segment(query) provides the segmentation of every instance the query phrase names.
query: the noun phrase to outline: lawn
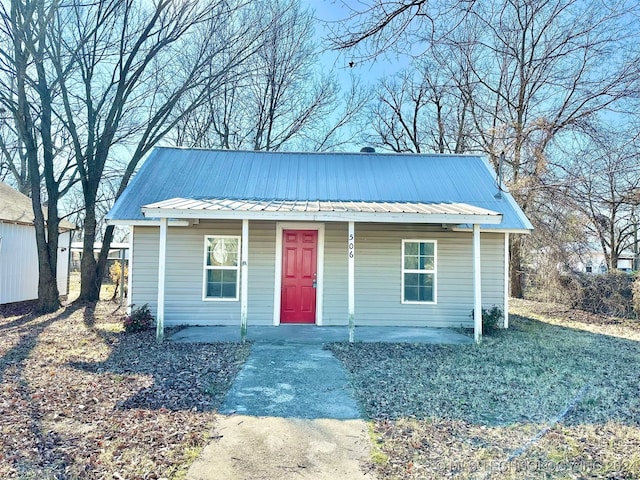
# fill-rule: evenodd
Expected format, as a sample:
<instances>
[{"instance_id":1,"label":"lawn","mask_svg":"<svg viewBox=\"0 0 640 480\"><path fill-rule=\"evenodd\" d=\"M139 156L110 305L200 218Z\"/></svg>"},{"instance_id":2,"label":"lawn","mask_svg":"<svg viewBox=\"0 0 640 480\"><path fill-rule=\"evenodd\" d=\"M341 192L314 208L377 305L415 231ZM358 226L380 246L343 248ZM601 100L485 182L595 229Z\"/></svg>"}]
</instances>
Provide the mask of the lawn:
<instances>
[{"instance_id":1,"label":"lawn","mask_svg":"<svg viewBox=\"0 0 640 480\"><path fill-rule=\"evenodd\" d=\"M558 307L525 302L514 302L511 328L485 340L480 346L372 344L334 344L329 347L346 367L357 399L372 422L371 435L375 446L373 459L380 479L454 478L459 479L576 479L589 478L640 479L640 328L639 323L595 316Z\"/></svg>"},{"instance_id":2,"label":"lawn","mask_svg":"<svg viewBox=\"0 0 640 480\"><path fill-rule=\"evenodd\" d=\"M153 332L124 334L121 321L122 315L117 303L102 301L95 307L71 304L53 314L42 316L31 314L29 305L0 310L0 478L40 479L130 479L181 478L201 449L214 434L214 412L248 354L249 346L236 344L156 344Z\"/></svg>"},{"instance_id":3,"label":"lawn","mask_svg":"<svg viewBox=\"0 0 640 480\"><path fill-rule=\"evenodd\" d=\"M372 461L380 479L582 479L591 478L640 479L640 323L596 316L556 306L514 301L511 328L477 345L333 344L329 347L347 368L356 397L371 421ZM51 315L32 315L29 304L0 310L0 478L41 479L127 479L182 478L202 447L215 435L214 413L248 354L250 346L234 344L156 344L152 332L124 334L117 302L101 301L95 307L71 304Z\"/></svg>"}]
</instances>

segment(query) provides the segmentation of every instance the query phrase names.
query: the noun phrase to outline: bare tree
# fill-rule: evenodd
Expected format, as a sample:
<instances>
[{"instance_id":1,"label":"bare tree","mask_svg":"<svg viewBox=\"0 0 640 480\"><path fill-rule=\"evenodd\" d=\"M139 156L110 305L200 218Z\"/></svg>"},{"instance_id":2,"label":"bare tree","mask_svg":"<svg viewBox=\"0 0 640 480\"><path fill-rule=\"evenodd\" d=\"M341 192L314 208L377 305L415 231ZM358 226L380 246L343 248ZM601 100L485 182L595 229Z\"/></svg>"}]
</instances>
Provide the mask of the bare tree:
<instances>
[{"instance_id":1,"label":"bare tree","mask_svg":"<svg viewBox=\"0 0 640 480\"><path fill-rule=\"evenodd\" d=\"M21 163L19 172L13 162L17 181L22 183L23 191L28 178L33 210L39 268L38 295L38 311L49 312L59 308L59 294L56 281L59 218L58 201L73 185L75 168L73 160L65 152L64 136L56 126L54 108L60 83L67 72L53 72L50 68L48 52L48 26L56 13L56 8L43 2L12 2L8 12L4 3L0 5L0 26L5 36L0 48L0 64L2 69L0 95L0 102L11 115L18 138L15 143L24 150L16 156ZM5 160L15 161L16 157L6 150ZM43 203L46 198L46 211L43 211ZM44 197L42 189L41 179L44 183Z\"/></svg>"},{"instance_id":2,"label":"bare tree","mask_svg":"<svg viewBox=\"0 0 640 480\"><path fill-rule=\"evenodd\" d=\"M31 187L30 180L28 176L27 157L18 133L16 129L16 124L15 119L9 110L5 108L0 108L0 179L4 180L8 179L10 183L15 185L18 191L28 196L31 196Z\"/></svg>"},{"instance_id":3,"label":"bare tree","mask_svg":"<svg viewBox=\"0 0 640 480\"><path fill-rule=\"evenodd\" d=\"M619 255L625 250L635 246L637 223L635 219L635 211L640 203L640 152L635 145L627 140L629 136L617 132L605 131L601 129L592 134L589 142L572 157L565 172L566 177L566 193L572 201L572 206L589 220L582 225L589 237L599 244L609 270L617 269Z\"/></svg>"},{"instance_id":4,"label":"bare tree","mask_svg":"<svg viewBox=\"0 0 640 480\"><path fill-rule=\"evenodd\" d=\"M81 300L97 300L103 277L109 245L113 236L113 226L106 227L99 259L94 260L93 245L99 234L97 213L106 172L113 161L126 159L115 192L115 198L121 194L141 160L157 142L185 116L204 102L208 93L224 79L227 72L232 71L256 51L261 30L240 17L245 5L241 0L218 0L209 2L160 0L152 3L129 0L110 0L42 2L11 2L11 11L2 10L1 22L8 39L0 53L0 62L4 75L0 100L16 120L17 130L26 155L34 207L40 259L40 284L48 286L46 308L54 308L58 303L55 287L55 257L57 249L58 201L78 177L82 188L84 240ZM41 208L40 177L46 186L48 217L46 229Z\"/></svg>"},{"instance_id":5,"label":"bare tree","mask_svg":"<svg viewBox=\"0 0 640 480\"><path fill-rule=\"evenodd\" d=\"M376 99L372 106L373 128L378 139L376 143L380 146L398 152L410 152L463 153L467 147L471 126L468 120L468 101L458 88L460 71L456 71L442 58L433 51L414 63L411 67L392 78L385 78L379 81Z\"/></svg>"},{"instance_id":6,"label":"bare tree","mask_svg":"<svg viewBox=\"0 0 640 480\"><path fill-rule=\"evenodd\" d=\"M233 149L274 150L299 147L308 150L325 150L345 141L340 136L364 105L367 95L365 90L351 89L343 100L344 107L338 114L340 100L338 83L332 74L323 74L319 67L319 52L313 40L313 16L311 11L302 7L300 0L278 0L252 3L254 23L262 22L265 26L260 45L246 66L226 73L226 81L219 87L209 93L206 107L195 110L181 122L175 132L176 143L184 145Z\"/></svg>"},{"instance_id":7,"label":"bare tree","mask_svg":"<svg viewBox=\"0 0 640 480\"><path fill-rule=\"evenodd\" d=\"M74 2L71 9L57 9L59 24L75 26L60 29L60 42L52 44L52 55L57 72L61 72L68 68L67 59L75 58L75 75L60 84L64 109L58 113L61 121L70 133L82 186L85 208L81 300L97 300L104 273L109 245L113 237L113 225L106 228L98 261L91 253L98 233L96 207L105 169L116 144L128 144L131 152L114 197L121 195L142 157L186 115L203 103L209 90L221 80L226 72L245 60L255 48L256 34L251 26L237 22L238 27L232 31L224 27L241 8L241 4L222 0L208 3L193 1L174 2L166 0L145 4L131 0L104 0L89 4Z\"/></svg>"},{"instance_id":8,"label":"bare tree","mask_svg":"<svg viewBox=\"0 0 640 480\"><path fill-rule=\"evenodd\" d=\"M495 165L500 152L506 151L508 164L505 173L512 192L534 223L538 224L537 211L542 206L539 194L549 182L550 153L565 132L578 131L603 112L627 108L640 91L640 56L635 46L640 35L637 4L621 1L616 2L568 0L498 0L486 2L383 2L374 0L370 10L356 15L370 15L371 20L360 30L347 30L347 35L333 40L338 48L369 46L372 55L386 48L398 48L398 41L410 41L427 49L443 45L450 50L452 63L461 66L462 75L454 76L475 130L467 149L486 153ZM514 296L522 296L523 238L513 234L511 248L511 291Z\"/></svg>"}]
</instances>

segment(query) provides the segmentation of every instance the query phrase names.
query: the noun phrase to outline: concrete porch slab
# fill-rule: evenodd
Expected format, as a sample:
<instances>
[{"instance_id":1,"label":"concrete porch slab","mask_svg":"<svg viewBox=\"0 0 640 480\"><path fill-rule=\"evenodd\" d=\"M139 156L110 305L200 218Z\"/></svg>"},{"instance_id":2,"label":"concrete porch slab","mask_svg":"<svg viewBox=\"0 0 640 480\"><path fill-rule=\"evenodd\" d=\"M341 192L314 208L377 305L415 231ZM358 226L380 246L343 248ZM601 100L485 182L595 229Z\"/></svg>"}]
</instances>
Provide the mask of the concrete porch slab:
<instances>
[{"instance_id":1,"label":"concrete porch slab","mask_svg":"<svg viewBox=\"0 0 640 480\"><path fill-rule=\"evenodd\" d=\"M409 327L379 327L361 326L355 328L355 342L419 343L448 344L470 344L474 342L473 338L447 328ZM322 344L327 343L348 341L348 327L344 326L281 325L279 326L249 326L247 330L247 339L259 343L273 343L277 344L296 343ZM169 337L169 341L187 343L240 342L240 326L196 326L183 328Z\"/></svg>"}]
</instances>

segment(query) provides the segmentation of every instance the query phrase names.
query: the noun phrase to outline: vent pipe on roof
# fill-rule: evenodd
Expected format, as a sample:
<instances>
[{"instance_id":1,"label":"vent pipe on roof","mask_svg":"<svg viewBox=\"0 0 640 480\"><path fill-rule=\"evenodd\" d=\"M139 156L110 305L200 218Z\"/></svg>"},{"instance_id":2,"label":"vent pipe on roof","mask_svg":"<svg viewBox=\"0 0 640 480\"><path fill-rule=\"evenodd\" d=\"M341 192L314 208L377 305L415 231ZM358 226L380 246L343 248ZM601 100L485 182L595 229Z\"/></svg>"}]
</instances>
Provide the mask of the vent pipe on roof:
<instances>
[{"instance_id":1,"label":"vent pipe on roof","mask_svg":"<svg viewBox=\"0 0 640 480\"><path fill-rule=\"evenodd\" d=\"M366 146L364 147L362 147L360 151L362 153L375 153L376 151L374 147Z\"/></svg>"}]
</instances>

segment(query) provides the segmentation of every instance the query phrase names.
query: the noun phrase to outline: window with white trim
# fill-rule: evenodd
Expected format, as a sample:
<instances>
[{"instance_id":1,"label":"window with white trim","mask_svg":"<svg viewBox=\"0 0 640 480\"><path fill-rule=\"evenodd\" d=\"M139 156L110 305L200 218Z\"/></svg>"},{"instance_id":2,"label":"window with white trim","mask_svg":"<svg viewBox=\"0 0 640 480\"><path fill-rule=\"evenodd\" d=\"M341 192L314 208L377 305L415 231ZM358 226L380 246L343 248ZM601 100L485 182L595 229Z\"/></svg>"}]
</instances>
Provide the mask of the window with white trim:
<instances>
[{"instance_id":1,"label":"window with white trim","mask_svg":"<svg viewBox=\"0 0 640 480\"><path fill-rule=\"evenodd\" d=\"M402 303L436 303L437 255L437 246L436 241L416 240L402 240Z\"/></svg>"},{"instance_id":2,"label":"window with white trim","mask_svg":"<svg viewBox=\"0 0 640 480\"><path fill-rule=\"evenodd\" d=\"M240 249L240 237L236 236L205 236L204 257L204 275L203 300L238 300L240 269L239 255Z\"/></svg>"}]
</instances>

